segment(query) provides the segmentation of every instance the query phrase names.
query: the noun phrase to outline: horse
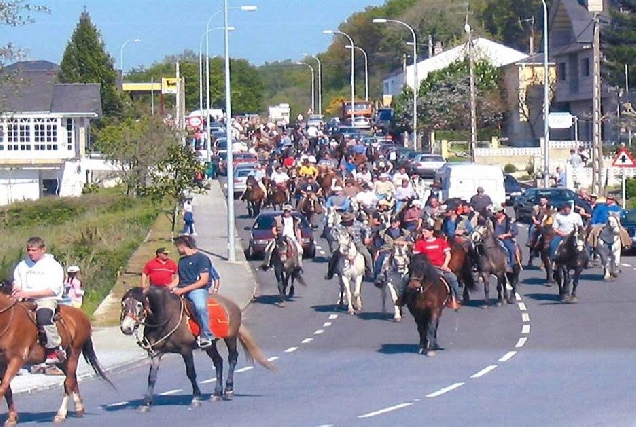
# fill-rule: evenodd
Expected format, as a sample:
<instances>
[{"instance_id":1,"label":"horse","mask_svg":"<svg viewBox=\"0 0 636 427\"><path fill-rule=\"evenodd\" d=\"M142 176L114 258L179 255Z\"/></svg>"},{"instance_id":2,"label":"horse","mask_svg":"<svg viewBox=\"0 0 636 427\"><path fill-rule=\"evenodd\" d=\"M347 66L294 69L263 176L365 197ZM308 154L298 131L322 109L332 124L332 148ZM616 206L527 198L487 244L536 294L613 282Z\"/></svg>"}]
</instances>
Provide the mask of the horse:
<instances>
[{"instance_id":1,"label":"horse","mask_svg":"<svg viewBox=\"0 0 636 427\"><path fill-rule=\"evenodd\" d=\"M4 293L11 292L12 284L6 279L2 283L3 292L0 296L0 324L4 325L0 334L0 351L3 355L0 370L2 377L0 388L0 397L4 396L8 406L8 416L4 426L15 426L18 421L18 414L14 401L10 382L25 364L39 364L45 362L45 352L38 339L39 333L35 318L35 302L16 302ZM87 315L79 309L59 304L56 324L67 356L66 360L58 365L65 375L64 394L61 405L54 418L55 423L63 422L67 418L69 397L73 398L76 417L82 417L86 411L80 393L76 374L80 353L99 377L115 389L114 385L107 377L99 363L92 342L90 321Z\"/></svg>"},{"instance_id":2,"label":"horse","mask_svg":"<svg viewBox=\"0 0 636 427\"><path fill-rule=\"evenodd\" d=\"M264 202L266 198L266 194L262 190L254 176L250 175L247 179L246 184L246 190L241 199L246 201L247 205L248 215L251 217L255 217L259 215Z\"/></svg>"},{"instance_id":3,"label":"horse","mask_svg":"<svg viewBox=\"0 0 636 427\"><path fill-rule=\"evenodd\" d=\"M554 279L559 287L559 296L562 302L575 302L578 300L576 296L576 291L581 273L587 264L588 258L586 247L586 239L584 229L577 225L568 236L563 239L557 248L554 258ZM572 289L570 293L570 280L572 283ZM573 275L570 276L570 270L573 270Z\"/></svg>"},{"instance_id":4,"label":"horse","mask_svg":"<svg viewBox=\"0 0 636 427\"><path fill-rule=\"evenodd\" d=\"M337 243L340 256L339 257L337 270L339 278L341 295L344 293L347 299L348 313L353 315L358 311L362 311L361 287L365 271L365 264L364 257L357 250L354 241L347 231L337 232ZM351 287L352 283L355 287L353 293L353 299L356 300L352 302L352 294Z\"/></svg>"},{"instance_id":5,"label":"horse","mask_svg":"<svg viewBox=\"0 0 636 427\"><path fill-rule=\"evenodd\" d=\"M553 268L550 258L550 246L552 241L556 235L556 233L553 227L552 223L542 225L538 227L539 238L539 242L537 245L537 249L539 252L542 263L546 273L545 286L550 287L555 284Z\"/></svg>"},{"instance_id":6,"label":"horse","mask_svg":"<svg viewBox=\"0 0 636 427\"><path fill-rule=\"evenodd\" d=\"M323 231L323 236L327 241L330 252L334 252L335 243L334 239L331 233L331 230L338 226L341 220L341 214L335 207L331 207L327 210L325 227Z\"/></svg>"},{"instance_id":7,"label":"horse","mask_svg":"<svg viewBox=\"0 0 636 427\"><path fill-rule=\"evenodd\" d=\"M153 402L153 394L161 358L168 353L180 353L186 366L186 372L193 389L191 404L192 409L198 407L202 404L201 391L197 382L193 353L197 338L190 328L190 313L194 312L186 298L173 294L165 287L152 287L146 292L140 287L129 289L122 298L121 304L120 327L122 333L129 336L134 334L139 345L147 351L151 360L147 391L142 404L138 408L139 412L148 412ZM234 393L234 372L238 359L238 348L237 341L241 342L249 362L255 360L269 370L275 370L275 366L267 360L247 329L242 323L242 314L240 308L232 301L220 295L213 295L214 302L227 314L227 323L222 323L227 329L221 337L227 346L229 367L225 389L223 389L223 360L218 351L216 341L208 348L203 350L212 359L216 373L216 385L214 391L213 400L232 400ZM138 327L144 325L143 338L138 337Z\"/></svg>"},{"instance_id":8,"label":"horse","mask_svg":"<svg viewBox=\"0 0 636 427\"><path fill-rule=\"evenodd\" d=\"M270 184L269 200L269 204L271 204L274 209L282 210L283 206L288 203L288 198L287 189L284 184L276 184L272 182Z\"/></svg>"},{"instance_id":9,"label":"horse","mask_svg":"<svg viewBox=\"0 0 636 427\"><path fill-rule=\"evenodd\" d=\"M595 249L601 258L604 272L604 280L608 281L616 279L620 272L620 266L622 246L621 239L621 226L619 218L615 215L610 214L605 224L598 235L597 244Z\"/></svg>"},{"instance_id":10,"label":"horse","mask_svg":"<svg viewBox=\"0 0 636 427\"><path fill-rule=\"evenodd\" d=\"M385 302L386 304L387 291L390 296L394 306L394 313L393 320L399 323L402 319L401 309L397 302L398 296L396 288L403 289L402 282L408 274L408 270L410 259L408 251L408 246L403 242L396 242L393 247L391 254L385 258L381 270L384 274L387 280L381 285L382 305L382 313L386 313Z\"/></svg>"},{"instance_id":11,"label":"horse","mask_svg":"<svg viewBox=\"0 0 636 427\"><path fill-rule=\"evenodd\" d=\"M448 243L451 249L451 259L448 266L452 272L456 275L458 281L463 287L463 303L465 304L469 302L470 298L469 291L473 292L476 288L475 280L473 276L471 264L472 264L470 251L465 248L464 244L459 242L455 239L449 239Z\"/></svg>"},{"instance_id":12,"label":"horse","mask_svg":"<svg viewBox=\"0 0 636 427\"><path fill-rule=\"evenodd\" d=\"M502 244L493 236L492 225L478 225L471 235L471 237L478 255L478 266L479 278L484 284L484 289L485 299L483 308L488 308L490 301L489 295L490 275L495 276L497 280L497 285L498 299L497 306L501 306L505 303L513 304L517 287L513 287L509 295L506 285L506 277L507 256L506 251Z\"/></svg>"},{"instance_id":13,"label":"horse","mask_svg":"<svg viewBox=\"0 0 636 427\"><path fill-rule=\"evenodd\" d=\"M439 348L437 342L437 331L442 313L446 302L450 296L450 289L425 254L421 253L413 256L409 265L410 275L400 303L405 303L415 320L420 338L419 345L419 353L430 357L435 355L435 351Z\"/></svg>"},{"instance_id":14,"label":"horse","mask_svg":"<svg viewBox=\"0 0 636 427\"><path fill-rule=\"evenodd\" d=\"M300 273L300 267L298 264L298 258L297 249L294 243L280 233L275 240L275 246L273 250L271 260L278 286L279 296L278 307L285 307L285 300L287 297L292 298L295 294L294 284L295 280L304 285L306 285ZM287 294L287 288L289 285L289 294Z\"/></svg>"},{"instance_id":15,"label":"horse","mask_svg":"<svg viewBox=\"0 0 636 427\"><path fill-rule=\"evenodd\" d=\"M310 226L314 227L313 220L314 215L318 215L322 214L323 210L321 205L316 194L312 193L308 193L301 200L298 206L298 211L305 216Z\"/></svg>"}]
</instances>

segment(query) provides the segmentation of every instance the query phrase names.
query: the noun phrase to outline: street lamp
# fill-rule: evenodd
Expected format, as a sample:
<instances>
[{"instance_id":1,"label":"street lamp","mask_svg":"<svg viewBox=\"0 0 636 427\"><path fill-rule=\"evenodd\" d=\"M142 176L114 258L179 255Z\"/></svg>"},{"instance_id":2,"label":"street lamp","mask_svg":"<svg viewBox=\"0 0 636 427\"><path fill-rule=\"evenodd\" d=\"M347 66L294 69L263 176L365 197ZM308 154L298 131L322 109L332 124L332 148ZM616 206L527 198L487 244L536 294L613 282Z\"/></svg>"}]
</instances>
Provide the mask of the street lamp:
<instances>
[{"instance_id":1,"label":"street lamp","mask_svg":"<svg viewBox=\"0 0 636 427\"><path fill-rule=\"evenodd\" d=\"M311 73L311 106L312 114L315 114L315 92L314 79L315 81L314 72L314 68L309 64L302 62L296 62L297 65L304 65L308 67L310 69Z\"/></svg>"},{"instance_id":2,"label":"street lamp","mask_svg":"<svg viewBox=\"0 0 636 427\"><path fill-rule=\"evenodd\" d=\"M350 62L350 87L351 95L350 93L351 111L351 126L354 126L355 110L355 82L354 67L355 69L354 49L351 49ZM351 36L343 32L336 30L323 30L323 34L340 34L346 37L349 41L351 46L356 47Z\"/></svg>"},{"instance_id":3,"label":"street lamp","mask_svg":"<svg viewBox=\"0 0 636 427\"><path fill-rule=\"evenodd\" d=\"M544 186L549 188L550 156L550 144L549 121L549 81L548 58L549 54L548 47L548 26L547 5L545 0L542 0L543 12L543 43L544 59L543 57L544 73L544 98L543 102L544 106L544 168Z\"/></svg>"},{"instance_id":4,"label":"street lamp","mask_svg":"<svg viewBox=\"0 0 636 427\"><path fill-rule=\"evenodd\" d=\"M212 19L224 12L227 13L228 10L256 11L258 6L248 5L232 7L227 7L227 2L225 2L225 7L219 10L210 16L206 24L206 76L206 113L207 135L208 141L211 141L211 135L209 121L210 99L210 85L209 52L209 40L208 33L210 29L209 27ZM227 22L224 26L227 27Z\"/></svg>"},{"instance_id":5,"label":"street lamp","mask_svg":"<svg viewBox=\"0 0 636 427\"><path fill-rule=\"evenodd\" d=\"M368 91L369 87L368 82L368 58L367 54L365 50L358 46L352 46L348 45L344 48L350 49L354 48L354 49L358 50L363 53L364 58L365 80L365 101L368 101Z\"/></svg>"},{"instance_id":6,"label":"street lamp","mask_svg":"<svg viewBox=\"0 0 636 427\"><path fill-rule=\"evenodd\" d=\"M417 123L417 105L418 87L417 56L417 40L415 30L408 24L402 21L398 20L380 18L376 18L371 22L376 23L395 23L400 24L406 27L410 30L413 40L413 65L414 69L413 74L414 74L413 87L413 129L414 149L417 149L418 134Z\"/></svg>"},{"instance_id":7,"label":"street lamp","mask_svg":"<svg viewBox=\"0 0 636 427\"><path fill-rule=\"evenodd\" d=\"M318 80L318 114L322 116L322 83L321 66L321 62L319 58L317 56L309 54L304 53L303 56L308 56L313 58L317 61L318 65L318 76L317 74Z\"/></svg>"},{"instance_id":8,"label":"street lamp","mask_svg":"<svg viewBox=\"0 0 636 427\"><path fill-rule=\"evenodd\" d=\"M124 71L123 62L123 51L125 46L129 43L134 42L132 43L137 43L141 41L141 39L136 38L138 39L131 39L127 40L121 45L120 52L120 68L122 76L122 80L123 78Z\"/></svg>"}]
</instances>

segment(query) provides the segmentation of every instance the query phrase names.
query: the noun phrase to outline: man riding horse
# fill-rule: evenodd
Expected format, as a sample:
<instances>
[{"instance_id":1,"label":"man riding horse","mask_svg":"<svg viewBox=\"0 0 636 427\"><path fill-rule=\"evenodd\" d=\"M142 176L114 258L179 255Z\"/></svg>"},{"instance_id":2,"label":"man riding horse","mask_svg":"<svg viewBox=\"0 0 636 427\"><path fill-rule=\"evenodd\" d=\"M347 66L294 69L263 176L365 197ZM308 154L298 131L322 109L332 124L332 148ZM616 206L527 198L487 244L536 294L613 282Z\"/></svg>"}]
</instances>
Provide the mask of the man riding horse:
<instances>
[{"instance_id":1,"label":"man riding horse","mask_svg":"<svg viewBox=\"0 0 636 427\"><path fill-rule=\"evenodd\" d=\"M583 222L581 217L577 212L572 212L572 208L570 202L567 202L561 205L559 212L554 216L554 229L555 235L550 244L549 253L549 258L553 263L554 257L561 242L564 238L570 235L576 226L583 228Z\"/></svg>"},{"instance_id":2,"label":"man riding horse","mask_svg":"<svg viewBox=\"0 0 636 427\"><path fill-rule=\"evenodd\" d=\"M607 196L605 204L599 203L594 210L590 223L590 228L588 234L588 243L592 248L596 248L598 241L599 234L607 222L610 214L615 215L620 219L624 215L622 208L617 204L613 196ZM624 247L630 247L632 243L631 237L627 231L621 226L621 242Z\"/></svg>"},{"instance_id":3,"label":"man riding horse","mask_svg":"<svg viewBox=\"0 0 636 427\"><path fill-rule=\"evenodd\" d=\"M275 168L275 172L271 176L271 182L275 188L269 188L273 192L277 190L282 191L286 197L285 201L289 201L290 197L288 190L288 185L290 178L288 174L284 170L280 165Z\"/></svg>"},{"instance_id":4,"label":"man riding horse","mask_svg":"<svg viewBox=\"0 0 636 427\"><path fill-rule=\"evenodd\" d=\"M283 214L275 217L272 231L274 235L274 239L269 242L265 250L265 256L264 263L260 266L264 270L268 270L271 266L272 255L273 251L276 246L276 239L282 237L291 241L296 249L296 253L298 260L299 271L302 271L302 264L303 250L301 242L302 240L302 236L300 227L301 223L300 219L292 215L292 211L293 209L291 205L285 205L283 208Z\"/></svg>"},{"instance_id":5,"label":"man riding horse","mask_svg":"<svg viewBox=\"0 0 636 427\"><path fill-rule=\"evenodd\" d=\"M350 213L344 213L341 217L340 226L334 227L331 231L334 238L341 233L348 233L352 238L355 244L356 250L364 257L365 265L365 275L369 277L372 276L372 270L373 261L367 246L371 245L371 230L365 225L355 220L355 216ZM332 253L328 263L328 270L325 276L325 280L331 280L336 271L340 254L338 250Z\"/></svg>"},{"instance_id":6,"label":"man riding horse","mask_svg":"<svg viewBox=\"0 0 636 427\"><path fill-rule=\"evenodd\" d=\"M394 216L391 221L391 225L387 228L379 232L379 238L381 242L381 245L376 255L374 266L374 283L377 287L381 287L386 278L382 271L383 264L387 256L392 252L395 245L402 244L406 244L409 240L411 232L400 227L400 220L398 216Z\"/></svg>"},{"instance_id":7,"label":"man riding horse","mask_svg":"<svg viewBox=\"0 0 636 427\"><path fill-rule=\"evenodd\" d=\"M518 249L518 246L515 239L519 232L517 223L510 218L505 212L504 206L496 205L493 208L493 216L492 220L493 226L493 234L503 246L506 250L507 258L507 267L510 272L517 265L519 265L519 261L517 253Z\"/></svg>"}]
</instances>

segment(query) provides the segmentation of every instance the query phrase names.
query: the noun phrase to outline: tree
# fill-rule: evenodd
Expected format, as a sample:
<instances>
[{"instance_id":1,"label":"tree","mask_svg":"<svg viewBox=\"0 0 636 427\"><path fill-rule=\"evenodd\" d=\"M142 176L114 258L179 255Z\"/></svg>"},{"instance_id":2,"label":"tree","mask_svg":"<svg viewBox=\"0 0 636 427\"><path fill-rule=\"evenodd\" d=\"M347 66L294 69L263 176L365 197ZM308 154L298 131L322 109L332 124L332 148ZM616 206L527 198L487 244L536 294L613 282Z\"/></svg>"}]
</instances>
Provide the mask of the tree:
<instances>
[{"instance_id":1,"label":"tree","mask_svg":"<svg viewBox=\"0 0 636 427\"><path fill-rule=\"evenodd\" d=\"M102 109L105 116L121 117L123 109L123 99L117 87L117 74L114 68L114 60L106 51L100 33L92 22L89 14L85 9L80 16L79 21L71 38L65 49L60 66L59 80L63 83L101 83L101 91Z\"/></svg>"},{"instance_id":2,"label":"tree","mask_svg":"<svg viewBox=\"0 0 636 427\"><path fill-rule=\"evenodd\" d=\"M615 0L615 6L610 8L610 16L611 20L610 25L603 29L602 36L603 53L605 57L604 68L605 82L611 86L615 86L624 87L625 81L624 68L625 64L634 66L634 58L636 58L636 0ZM632 87L636 82L636 76L634 72L629 72L629 86Z\"/></svg>"}]
</instances>

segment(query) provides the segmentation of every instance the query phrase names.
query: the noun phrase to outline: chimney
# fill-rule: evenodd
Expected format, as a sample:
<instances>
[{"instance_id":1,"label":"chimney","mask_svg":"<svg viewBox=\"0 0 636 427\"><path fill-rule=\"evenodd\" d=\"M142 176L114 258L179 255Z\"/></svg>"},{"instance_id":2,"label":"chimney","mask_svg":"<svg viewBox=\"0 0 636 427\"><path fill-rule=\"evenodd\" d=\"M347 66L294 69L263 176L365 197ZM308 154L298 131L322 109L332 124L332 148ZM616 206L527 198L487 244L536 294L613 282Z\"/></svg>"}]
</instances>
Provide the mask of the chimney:
<instances>
[{"instance_id":1,"label":"chimney","mask_svg":"<svg viewBox=\"0 0 636 427\"><path fill-rule=\"evenodd\" d=\"M436 41L434 46L433 53L434 56L439 54L443 52L443 46L441 42L440 41Z\"/></svg>"}]
</instances>

